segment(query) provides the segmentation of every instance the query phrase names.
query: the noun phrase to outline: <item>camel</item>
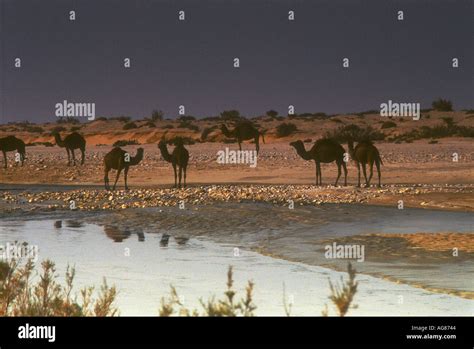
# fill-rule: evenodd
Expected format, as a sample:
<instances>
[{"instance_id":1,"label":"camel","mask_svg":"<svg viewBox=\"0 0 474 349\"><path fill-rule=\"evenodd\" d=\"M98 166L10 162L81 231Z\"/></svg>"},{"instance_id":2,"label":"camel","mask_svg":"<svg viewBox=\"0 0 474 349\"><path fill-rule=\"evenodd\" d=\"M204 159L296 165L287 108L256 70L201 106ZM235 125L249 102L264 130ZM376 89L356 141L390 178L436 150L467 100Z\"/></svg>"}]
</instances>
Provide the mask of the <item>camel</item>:
<instances>
[{"instance_id":1,"label":"camel","mask_svg":"<svg viewBox=\"0 0 474 349\"><path fill-rule=\"evenodd\" d=\"M65 147L67 151L68 159L68 166L70 166L70 153L72 153L73 165L75 166L75 156L74 149L80 149L82 154L81 165L85 164L84 163L85 157L85 152L86 142L83 136L76 132L71 133L62 140L60 134L57 132L55 132L54 135L56 143L59 147Z\"/></svg>"},{"instance_id":2,"label":"camel","mask_svg":"<svg viewBox=\"0 0 474 349\"><path fill-rule=\"evenodd\" d=\"M174 175L175 183L174 187L176 188L181 187L181 182L183 173L184 171L184 187L186 187L186 179L187 167L189 158L189 154L185 147L182 139L178 137L176 141L176 145L171 155L168 151L167 146L165 140L161 140L158 145L158 147L164 160L171 163L174 171ZM179 187L177 181L177 165L179 168Z\"/></svg>"},{"instance_id":3,"label":"camel","mask_svg":"<svg viewBox=\"0 0 474 349\"><path fill-rule=\"evenodd\" d=\"M290 143L291 146L295 148L298 154L305 160L314 160L316 167L316 185L322 185L322 176L320 163L329 163L336 161L338 168L338 175L335 184L336 187L341 174L341 166L343 167L345 176L344 181L344 185L347 185L347 169L346 164L344 161L344 156L345 150L338 142L332 139L321 139L316 141L312 148L307 152L305 148L304 143L300 140Z\"/></svg>"},{"instance_id":4,"label":"camel","mask_svg":"<svg viewBox=\"0 0 474 349\"><path fill-rule=\"evenodd\" d=\"M4 167L6 170L7 166L7 159L6 152L13 151L17 151L20 156L21 165L22 167L24 162L26 153L25 150L25 144L22 140L17 138L14 136L6 136L8 137L0 138L0 149L3 153L4 161Z\"/></svg>"},{"instance_id":5,"label":"camel","mask_svg":"<svg viewBox=\"0 0 474 349\"><path fill-rule=\"evenodd\" d=\"M358 170L358 187L360 187L360 181L361 177L360 172L360 165L362 164L363 173L366 183L366 187L369 187L373 174L373 166L375 162L378 173L378 187L381 187L381 176L380 165L383 164L378 149L374 146L372 142L367 140L359 142L354 149L353 141L349 139L348 143L349 153L352 159L356 162ZM370 174L367 180L366 167L368 163L370 167Z\"/></svg>"},{"instance_id":6,"label":"camel","mask_svg":"<svg viewBox=\"0 0 474 349\"><path fill-rule=\"evenodd\" d=\"M256 146L257 155L259 151L259 139L261 135L263 143L265 143L264 137L263 133L262 133L249 122L241 122L237 124L233 130L228 129L225 124L221 124L221 130L224 135L229 138L236 138L238 142L239 146L239 150L242 150L241 143L246 140L254 139Z\"/></svg>"},{"instance_id":7,"label":"camel","mask_svg":"<svg viewBox=\"0 0 474 349\"><path fill-rule=\"evenodd\" d=\"M136 154L133 158L125 151L118 147L116 147L104 156L104 165L105 169L104 178L105 189L110 190L108 174L111 169L117 170L117 173L114 185L112 190L115 190L118 179L122 170L124 170L124 174L125 190L128 190L127 179L129 167L137 165L143 158L144 152L144 148L138 148Z\"/></svg>"}]
</instances>

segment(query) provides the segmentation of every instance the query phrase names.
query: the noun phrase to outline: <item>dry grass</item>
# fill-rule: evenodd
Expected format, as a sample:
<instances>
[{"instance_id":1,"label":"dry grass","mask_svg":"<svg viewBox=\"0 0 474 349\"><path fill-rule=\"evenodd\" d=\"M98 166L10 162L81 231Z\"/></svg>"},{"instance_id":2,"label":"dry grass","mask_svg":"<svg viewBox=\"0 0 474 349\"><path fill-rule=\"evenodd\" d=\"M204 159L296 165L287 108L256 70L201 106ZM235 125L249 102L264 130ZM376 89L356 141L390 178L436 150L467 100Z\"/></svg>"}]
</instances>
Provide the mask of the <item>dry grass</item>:
<instances>
[{"instance_id":1,"label":"dry grass","mask_svg":"<svg viewBox=\"0 0 474 349\"><path fill-rule=\"evenodd\" d=\"M357 291L358 282L355 281L356 274L356 270L352 266L350 262L348 265L348 272L349 278L345 283L342 277L341 278L340 284L333 284L330 280L329 282L331 293L330 299L336 307L339 316L344 317L347 313L351 306L354 297ZM322 313L323 316L328 316L328 309L326 304L326 306ZM352 308L356 308L356 305L352 305Z\"/></svg>"},{"instance_id":2,"label":"dry grass","mask_svg":"<svg viewBox=\"0 0 474 349\"><path fill-rule=\"evenodd\" d=\"M159 316L170 316L174 315L185 316L204 316L217 317L254 316L254 311L257 309L253 302L253 292L254 284L250 281L248 281L244 298L237 301L235 300L236 292L233 288L233 271L232 267L229 267L227 275L227 288L222 299L217 299L213 296L205 302L201 299L200 302L203 310L193 309L188 309L182 304L175 288L171 285L171 293L169 297L161 299L161 306L159 310Z\"/></svg>"},{"instance_id":3,"label":"dry grass","mask_svg":"<svg viewBox=\"0 0 474 349\"><path fill-rule=\"evenodd\" d=\"M67 268L65 278L65 286L60 285L57 281L58 277L56 273L55 265L51 260L46 260L41 263L41 271L35 276L35 265L30 258L24 262L20 259L13 259L8 262L0 261L0 316L118 316L118 310L113 306L118 292L115 287L109 287L104 279L103 283L96 297L94 297L94 287L85 287L80 292L80 296L72 293L75 274L75 268Z\"/></svg>"}]
</instances>

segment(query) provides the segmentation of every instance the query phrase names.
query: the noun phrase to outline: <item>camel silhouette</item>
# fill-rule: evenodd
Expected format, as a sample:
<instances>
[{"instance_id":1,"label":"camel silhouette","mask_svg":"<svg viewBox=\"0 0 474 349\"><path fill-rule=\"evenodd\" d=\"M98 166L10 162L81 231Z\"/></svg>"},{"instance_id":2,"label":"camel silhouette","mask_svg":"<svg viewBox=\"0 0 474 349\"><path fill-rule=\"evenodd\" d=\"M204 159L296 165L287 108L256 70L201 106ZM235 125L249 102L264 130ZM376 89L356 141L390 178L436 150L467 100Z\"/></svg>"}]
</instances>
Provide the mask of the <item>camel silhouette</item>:
<instances>
[{"instance_id":1,"label":"camel silhouette","mask_svg":"<svg viewBox=\"0 0 474 349\"><path fill-rule=\"evenodd\" d=\"M381 185L381 174L380 165L383 164L378 149L374 146L372 142L368 140L362 141L357 144L355 148L352 140L349 140L348 143L349 153L352 159L356 162L358 170L358 187L360 187L360 178L361 180L360 168L362 163L363 174L366 182L366 187L369 187L373 174L373 166L375 162L378 173L378 187L382 186ZM370 167L370 174L367 180L366 167L368 163Z\"/></svg>"},{"instance_id":2,"label":"camel silhouette","mask_svg":"<svg viewBox=\"0 0 474 349\"><path fill-rule=\"evenodd\" d=\"M7 166L7 159L6 152L13 151L17 151L20 156L21 166L23 166L23 161L24 163L26 153L25 148L25 144L22 140L17 138L14 136L6 136L8 137L0 138L0 150L2 151L4 159L4 167L6 170Z\"/></svg>"},{"instance_id":3,"label":"camel silhouette","mask_svg":"<svg viewBox=\"0 0 474 349\"><path fill-rule=\"evenodd\" d=\"M85 157L85 150L86 142L83 136L76 132L71 133L62 140L60 134L55 131L54 136L56 143L59 147L65 147L67 151L68 159L68 166L70 166L70 153L72 153L73 164L75 167L75 154L74 149L80 149L82 154L81 165L85 164L84 163Z\"/></svg>"},{"instance_id":4,"label":"camel silhouette","mask_svg":"<svg viewBox=\"0 0 474 349\"><path fill-rule=\"evenodd\" d=\"M347 169L346 164L344 161L344 156L345 150L338 142L332 139L327 138L318 140L309 151L306 151L304 144L301 140L298 140L289 144L295 148L298 154L305 160L314 160L316 167L316 185L322 185L322 176L320 163L329 163L336 161L338 168L338 175L335 184L336 187L341 174L341 166L343 167L345 176L344 181L344 185L347 185Z\"/></svg>"},{"instance_id":5,"label":"camel silhouette","mask_svg":"<svg viewBox=\"0 0 474 349\"><path fill-rule=\"evenodd\" d=\"M181 187L181 182L183 173L184 171L184 187L186 187L186 180L187 168L189 157L189 153L184 146L183 140L181 138L177 138L175 142L175 148L171 154L168 152L167 145L165 140L161 140L158 145L158 147L164 160L171 163L174 171L174 175L175 183L174 187L178 189L177 176L177 165L179 168L179 187Z\"/></svg>"},{"instance_id":6,"label":"camel silhouette","mask_svg":"<svg viewBox=\"0 0 474 349\"><path fill-rule=\"evenodd\" d=\"M253 126L251 122L241 122L237 124L233 130L229 130L225 124L222 124L220 129L225 136L229 138L236 138L238 142L239 146L239 150L242 150L241 143L245 140L249 140L253 139L255 141L257 154L258 154L260 148L259 145L259 139L261 135L263 143L265 143L264 136L258 129Z\"/></svg>"},{"instance_id":7,"label":"camel silhouette","mask_svg":"<svg viewBox=\"0 0 474 349\"><path fill-rule=\"evenodd\" d=\"M125 189L128 190L127 179L129 168L131 166L137 165L143 159L144 149L139 147L136 154L133 158L125 151L119 147L115 147L115 148L105 155L104 160L104 182L106 190L110 190L108 174L111 169L117 170L115 182L112 190L115 190L118 179L122 170L124 170L124 175Z\"/></svg>"}]
</instances>

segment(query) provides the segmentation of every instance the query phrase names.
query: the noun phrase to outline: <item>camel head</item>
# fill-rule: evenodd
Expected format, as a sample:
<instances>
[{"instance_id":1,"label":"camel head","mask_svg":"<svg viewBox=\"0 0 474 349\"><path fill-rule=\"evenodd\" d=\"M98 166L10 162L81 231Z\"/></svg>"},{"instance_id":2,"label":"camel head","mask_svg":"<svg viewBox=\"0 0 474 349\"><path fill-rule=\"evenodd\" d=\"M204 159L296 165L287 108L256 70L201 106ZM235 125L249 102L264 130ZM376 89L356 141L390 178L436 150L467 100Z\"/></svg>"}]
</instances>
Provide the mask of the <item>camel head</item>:
<instances>
[{"instance_id":1,"label":"camel head","mask_svg":"<svg viewBox=\"0 0 474 349\"><path fill-rule=\"evenodd\" d=\"M303 141L299 140L292 142L289 145L295 148L299 156L300 155L303 159L307 160L311 160L312 158L310 154L306 151Z\"/></svg>"},{"instance_id":2,"label":"camel head","mask_svg":"<svg viewBox=\"0 0 474 349\"><path fill-rule=\"evenodd\" d=\"M220 129L225 136L228 137L232 137L232 133L227 127L225 124L221 124Z\"/></svg>"},{"instance_id":3,"label":"camel head","mask_svg":"<svg viewBox=\"0 0 474 349\"><path fill-rule=\"evenodd\" d=\"M137 149L137 153L136 154L131 160L131 164L134 165L138 164L143 158L144 156L144 149L140 147L140 148Z\"/></svg>"},{"instance_id":4,"label":"camel head","mask_svg":"<svg viewBox=\"0 0 474 349\"><path fill-rule=\"evenodd\" d=\"M60 135L58 131L54 131L52 134L54 138L56 143L58 146L63 147L64 145L63 140L62 140Z\"/></svg>"},{"instance_id":5,"label":"camel head","mask_svg":"<svg viewBox=\"0 0 474 349\"><path fill-rule=\"evenodd\" d=\"M294 141L288 144L293 147L298 151L298 150L302 150L306 149L304 147L304 143L300 140L296 140L298 141Z\"/></svg>"}]
</instances>

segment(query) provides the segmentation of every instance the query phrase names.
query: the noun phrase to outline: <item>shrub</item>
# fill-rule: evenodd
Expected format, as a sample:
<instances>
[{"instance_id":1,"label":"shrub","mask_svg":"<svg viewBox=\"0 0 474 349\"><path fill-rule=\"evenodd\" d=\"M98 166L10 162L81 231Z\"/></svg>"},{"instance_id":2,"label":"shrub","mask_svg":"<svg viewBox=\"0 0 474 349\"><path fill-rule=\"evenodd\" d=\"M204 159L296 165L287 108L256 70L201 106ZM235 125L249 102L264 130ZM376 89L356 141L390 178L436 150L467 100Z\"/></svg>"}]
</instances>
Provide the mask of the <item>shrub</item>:
<instances>
[{"instance_id":1,"label":"shrub","mask_svg":"<svg viewBox=\"0 0 474 349\"><path fill-rule=\"evenodd\" d=\"M382 123L381 128L382 129L392 128L397 126L397 124L395 122L391 121L386 121Z\"/></svg>"},{"instance_id":2,"label":"shrub","mask_svg":"<svg viewBox=\"0 0 474 349\"><path fill-rule=\"evenodd\" d=\"M440 98L439 98L431 103L433 108L434 109L438 111L452 111L452 103L451 101Z\"/></svg>"},{"instance_id":3,"label":"shrub","mask_svg":"<svg viewBox=\"0 0 474 349\"><path fill-rule=\"evenodd\" d=\"M130 145L139 145L140 143L135 139L132 139L128 140L120 140L116 141L113 145L115 147L120 147Z\"/></svg>"},{"instance_id":4,"label":"shrub","mask_svg":"<svg viewBox=\"0 0 474 349\"><path fill-rule=\"evenodd\" d=\"M241 299L237 301L235 298L237 294L233 287L233 271L232 267L229 267L227 275L227 288L222 299L209 298L206 302L200 301L202 309L201 313L198 309L189 310L182 304L175 288L171 285L171 292L169 298L161 298L161 306L159 310L159 316L167 317L175 314L182 316L201 316L224 317L246 316L244 317L254 316L254 312L257 308L253 302L253 292L254 284L249 280L245 292L245 296Z\"/></svg>"},{"instance_id":5,"label":"shrub","mask_svg":"<svg viewBox=\"0 0 474 349\"><path fill-rule=\"evenodd\" d=\"M266 112L266 116L267 116L273 119L274 118L278 116L278 112L274 110L270 110Z\"/></svg>"},{"instance_id":6,"label":"shrub","mask_svg":"<svg viewBox=\"0 0 474 349\"><path fill-rule=\"evenodd\" d=\"M171 124L168 124L161 127L163 129L172 129L175 127Z\"/></svg>"},{"instance_id":7,"label":"shrub","mask_svg":"<svg viewBox=\"0 0 474 349\"><path fill-rule=\"evenodd\" d=\"M74 126L70 128L71 133L72 132L78 131L82 128L79 126Z\"/></svg>"},{"instance_id":8,"label":"shrub","mask_svg":"<svg viewBox=\"0 0 474 349\"><path fill-rule=\"evenodd\" d=\"M365 128L362 128L354 124L342 126L331 132L327 132L325 136L327 138L332 138L337 140L341 142L346 142L349 140L357 141L358 142L366 140L376 141L377 140L383 140L385 136L382 132L373 129L369 126Z\"/></svg>"},{"instance_id":9,"label":"shrub","mask_svg":"<svg viewBox=\"0 0 474 349\"><path fill-rule=\"evenodd\" d=\"M187 122L191 121L195 121L197 119L193 116L185 116L183 115L178 118L179 121Z\"/></svg>"},{"instance_id":10,"label":"shrub","mask_svg":"<svg viewBox=\"0 0 474 349\"><path fill-rule=\"evenodd\" d=\"M143 126L153 128L157 127L155 126L157 125L153 122L151 121L146 122Z\"/></svg>"},{"instance_id":11,"label":"shrub","mask_svg":"<svg viewBox=\"0 0 474 349\"><path fill-rule=\"evenodd\" d=\"M184 128L192 130L197 132L199 131L199 127L198 126L186 121L182 121L178 126L178 128Z\"/></svg>"},{"instance_id":12,"label":"shrub","mask_svg":"<svg viewBox=\"0 0 474 349\"><path fill-rule=\"evenodd\" d=\"M53 128L51 132L54 134L54 133L58 133L61 132L66 131L66 128L62 126L57 126Z\"/></svg>"},{"instance_id":13,"label":"shrub","mask_svg":"<svg viewBox=\"0 0 474 349\"><path fill-rule=\"evenodd\" d=\"M356 274L356 270L352 267L351 263L348 263L348 269L349 279L344 283L342 276L340 284L333 284L330 280L329 282L331 293L330 299L336 307L339 316L344 317L347 313L351 306L354 297L357 291L358 284L355 280ZM328 316L327 305L326 308L322 313L323 316ZM354 305L351 307L355 308L358 307Z\"/></svg>"},{"instance_id":14,"label":"shrub","mask_svg":"<svg viewBox=\"0 0 474 349\"><path fill-rule=\"evenodd\" d=\"M297 128L295 124L291 123L282 123L276 127L276 133L277 137L286 137L292 134L297 131Z\"/></svg>"},{"instance_id":15,"label":"shrub","mask_svg":"<svg viewBox=\"0 0 474 349\"><path fill-rule=\"evenodd\" d=\"M103 284L96 299L94 296L94 287L84 287L80 292L80 296L72 294L73 284L75 276L75 269L67 267L65 278L65 287L58 283L55 266L52 261L46 260L41 263L41 271L37 282L33 284L35 265L30 258L25 262L20 259L13 259L8 262L0 261L0 316L113 316L118 315L118 310L114 305L117 293L115 286L109 287L104 279Z\"/></svg>"},{"instance_id":16,"label":"shrub","mask_svg":"<svg viewBox=\"0 0 474 349\"><path fill-rule=\"evenodd\" d=\"M331 118L330 120L337 123L343 123L340 119L336 118Z\"/></svg>"},{"instance_id":17,"label":"shrub","mask_svg":"<svg viewBox=\"0 0 474 349\"><path fill-rule=\"evenodd\" d=\"M61 117L57 119L57 123L60 124L65 124L63 123L70 124L77 124L81 122L76 118L72 117Z\"/></svg>"},{"instance_id":18,"label":"shrub","mask_svg":"<svg viewBox=\"0 0 474 349\"><path fill-rule=\"evenodd\" d=\"M129 122L125 124L122 129L125 130L136 129L137 127L137 125L133 122Z\"/></svg>"},{"instance_id":19,"label":"shrub","mask_svg":"<svg viewBox=\"0 0 474 349\"><path fill-rule=\"evenodd\" d=\"M114 117L109 120L114 120L122 122L129 122L131 119L131 117L127 116L121 116L117 117Z\"/></svg>"},{"instance_id":20,"label":"shrub","mask_svg":"<svg viewBox=\"0 0 474 349\"><path fill-rule=\"evenodd\" d=\"M242 116L241 116L239 111L237 110L227 110L220 113L220 118L223 120L238 120L242 119Z\"/></svg>"},{"instance_id":21,"label":"shrub","mask_svg":"<svg viewBox=\"0 0 474 349\"><path fill-rule=\"evenodd\" d=\"M154 110L152 111L151 120L154 121L159 121L163 120L164 114L160 109L160 111L156 110Z\"/></svg>"},{"instance_id":22,"label":"shrub","mask_svg":"<svg viewBox=\"0 0 474 349\"><path fill-rule=\"evenodd\" d=\"M44 129L42 127L36 126L25 126L24 129L25 131L33 133L40 133L44 132Z\"/></svg>"}]
</instances>

